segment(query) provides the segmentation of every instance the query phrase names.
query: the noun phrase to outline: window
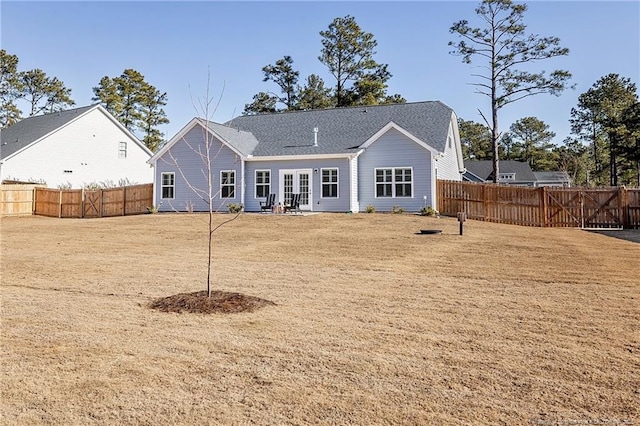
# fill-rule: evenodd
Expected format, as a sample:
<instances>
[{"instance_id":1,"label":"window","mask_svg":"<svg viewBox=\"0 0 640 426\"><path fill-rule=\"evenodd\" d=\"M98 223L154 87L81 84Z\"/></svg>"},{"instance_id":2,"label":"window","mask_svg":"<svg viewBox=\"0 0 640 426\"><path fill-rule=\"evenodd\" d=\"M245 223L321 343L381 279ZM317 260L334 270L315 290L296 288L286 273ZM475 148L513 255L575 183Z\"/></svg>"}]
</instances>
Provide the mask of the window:
<instances>
[{"instance_id":1,"label":"window","mask_svg":"<svg viewBox=\"0 0 640 426\"><path fill-rule=\"evenodd\" d=\"M256 170L255 175L255 198L265 198L271 193L270 178L270 170Z\"/></svg>"},{"instance_id":2,"label":"window","mask_svg":"<svg viewBox=\"0 0 640 426\"><path fill-rule=\"evenodd\" d=\"M118 158L126 158L127 154L127 143L125 142L119 142L118 149Z\"/></svg>"},{"instance_id":3,"label":"window","mask_svg":"<svg viewBox=\"0 0 640 426\"><path fill-rule=\"evenodd\" d=\"M173 199L175 194L174 195L175 187L175 173L162 173L161 178L161 191L163 199Z\"/></svg>"},{"instance_id":4,"label":"window","mask_svg":"<svg viewBox=\"0 0 640 426\"><path fill-rule=\"evenodd\" d=\"M322 198L338 198L338 169L322 169Z\"/></svg>"},{"instance_id":5,"label":"window","mask_svg":"<svg viewBox=\"0 0 640 426\"><path fill-rule=\"evenodd\" d=\"M515 180L515 173L500 173L499 175L499 179L500 181L507 180Z\"/></svg>"},{"instance_id":6,"label":"window","mask_svg":"<svg viewBox=\"0 0 640 426\"><path fill-rule=\"evenodd\" d=\"M387 169L375 169L376 183L376 197L412 197L412 168L391 168Z\"/></svg>"},{"instance_id":7,"label":"window","mask_svg":"<svg viewBox=\"0 0 640 426\"><path fill-rule=\"evenodd\" d=\"M224 198L235 198L235 171L231 170L232 171L221 171L220 189L221 197Z\"/></svg>"},{"instance_id":8,"label":"window","mask_svg":"<svg viewBox=\"0 0 640 426\"><path fill-rule=\"evenodd\" d=\"M409 168L402 168L400 169L395 169L395 197L412 197L412 170Z\"/></svg>"}]
</instances>

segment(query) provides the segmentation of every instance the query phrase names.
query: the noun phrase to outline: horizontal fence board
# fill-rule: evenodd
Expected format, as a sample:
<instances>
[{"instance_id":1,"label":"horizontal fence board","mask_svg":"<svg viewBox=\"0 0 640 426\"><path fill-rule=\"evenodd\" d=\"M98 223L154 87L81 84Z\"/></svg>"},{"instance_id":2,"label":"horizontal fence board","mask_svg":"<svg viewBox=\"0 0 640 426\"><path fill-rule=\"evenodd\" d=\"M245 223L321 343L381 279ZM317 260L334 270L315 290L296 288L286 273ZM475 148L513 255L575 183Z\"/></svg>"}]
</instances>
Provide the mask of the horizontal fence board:
<instances>
[{"instance_id":1,"label":"horizontal fence board","mask_svg":"<svg viewBox=\"0 0 640 426\"><path fill-rule=\"evenodd\" d=\"M544 187L536 188L452 181L438 181L438 209L441 214L454 216L459 212L465 212L468 218L492 222L529 226L552 227L616 228L640 228L640 189L612 188L554 188Z\"/></svg>"}]
</instances>

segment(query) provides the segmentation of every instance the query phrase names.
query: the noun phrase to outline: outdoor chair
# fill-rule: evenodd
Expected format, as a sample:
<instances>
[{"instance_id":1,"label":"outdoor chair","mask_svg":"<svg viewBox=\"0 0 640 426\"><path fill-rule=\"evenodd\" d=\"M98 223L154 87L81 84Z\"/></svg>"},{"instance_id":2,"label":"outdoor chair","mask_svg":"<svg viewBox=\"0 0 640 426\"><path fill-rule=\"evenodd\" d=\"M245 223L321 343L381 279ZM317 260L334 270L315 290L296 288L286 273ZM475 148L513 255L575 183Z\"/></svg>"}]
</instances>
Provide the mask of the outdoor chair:
<instances>
[{"instance_id":1,"label":"outdoor chair","mask_svg":"<svg viewBox=\"0 0 640 426\"><path fill-rule=\"evenodd\" d=\"M292 194L292 196L290 202L284 206L285 212L294 212L301 213L299 205L300 205L300 194Z\"/></svg>"},{"instance_id":2,"label":"outdoor chair","mask_svg":"<svg viewBox=\"0 0 640 426\"><path fill-rule=\"evenodd\" d=\"M275 204L276 193L272 193L267 196L266 201L262 201L258 202L260 203L261 212L267 211L270 212L272 211Z\"/></svg>"}]
</instances>

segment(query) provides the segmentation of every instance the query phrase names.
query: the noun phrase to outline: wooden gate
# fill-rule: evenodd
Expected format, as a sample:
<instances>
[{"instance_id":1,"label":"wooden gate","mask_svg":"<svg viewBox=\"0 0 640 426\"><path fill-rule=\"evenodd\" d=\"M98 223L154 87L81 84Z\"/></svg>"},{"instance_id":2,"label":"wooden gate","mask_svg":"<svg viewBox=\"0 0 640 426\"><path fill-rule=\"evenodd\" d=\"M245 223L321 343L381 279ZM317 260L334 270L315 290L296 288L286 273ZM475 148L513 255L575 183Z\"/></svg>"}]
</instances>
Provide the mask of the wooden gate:
<instances>
[{"instance_id":1,"label":"wooden gate","mask_svg":"<svg viewBox=\"0 0 640 426\"><path fill-rule=\"evenodd\" d=\"M467 218L494 222L533 226L552 227L608 228L640 228L640 189L620 187L608 188L556 188L546 187L532 188L512 187L501 185L472 183L468 182L438 181L438 205L440 213L447 215L454 215L458 212L466 212Z\"/></svg>"},{"instance_id":2,"label":"wooden gate","mask_svg":"<svg viewBox=\"0 0 640 426\"><path fill-rule=\"evenodd\" d=\"M621 193L618 189L591 190L583 191L583 212L584 219L583 228L623 228L624 214L621 208Z\"/></svg>"},{"instance_id":3,"label":"wooden gate","mask_svg":"<svg viewBox=\"0 0 640 426\"><path fill-rule=\"evenodd\" d=\"M83 217L88 218L93 218L102 217L102 193L101 189L96 191L84 191L83 213L84 213Z\"/></svg>"},{"instance_id":4,"label":"wooden gate","mask_svg":"<svg viewBox=\"0 0 640 426\"><path fill-rule=\"evenodd\" d=\"M611 189L557 189L545 189L547 215L545 220L546 226L563 226L587 228L623 228L625 215L622 198L624 193L617 188Z\"/></svg>"}]
</instances>

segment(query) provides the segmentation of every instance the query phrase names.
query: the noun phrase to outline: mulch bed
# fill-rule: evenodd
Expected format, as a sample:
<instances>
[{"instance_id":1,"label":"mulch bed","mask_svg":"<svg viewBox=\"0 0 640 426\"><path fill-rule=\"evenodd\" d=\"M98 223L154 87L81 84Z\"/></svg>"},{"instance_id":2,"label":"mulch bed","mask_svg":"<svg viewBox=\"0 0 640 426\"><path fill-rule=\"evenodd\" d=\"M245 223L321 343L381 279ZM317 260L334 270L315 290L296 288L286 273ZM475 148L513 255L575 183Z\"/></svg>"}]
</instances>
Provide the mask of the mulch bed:
<instances>
[{"instance_id":1,"label":"mulch bed","mask_svg":"<svg viewBox=\"0 0 640 426\"><path fill-rule=\"evenodd\" d=\"M163 312L171 312L180 313L184 312L209 314L216 313L221 313L226 314L230 313L251 312L263 307L271 305L275 305L275 303L267 300L252 296L237 293L218 291L212 291L210 297L207 296L207 291L200 291L191 293L182 293L154 300L149 305L150 308L159 310Z\"/></svg>"}]
</instances>

